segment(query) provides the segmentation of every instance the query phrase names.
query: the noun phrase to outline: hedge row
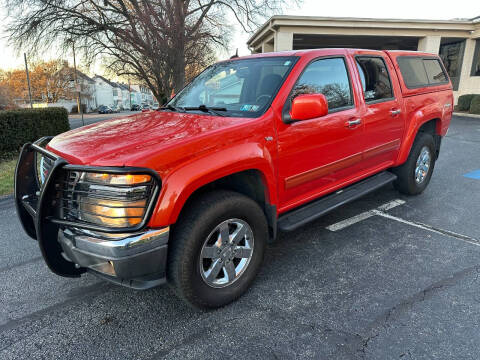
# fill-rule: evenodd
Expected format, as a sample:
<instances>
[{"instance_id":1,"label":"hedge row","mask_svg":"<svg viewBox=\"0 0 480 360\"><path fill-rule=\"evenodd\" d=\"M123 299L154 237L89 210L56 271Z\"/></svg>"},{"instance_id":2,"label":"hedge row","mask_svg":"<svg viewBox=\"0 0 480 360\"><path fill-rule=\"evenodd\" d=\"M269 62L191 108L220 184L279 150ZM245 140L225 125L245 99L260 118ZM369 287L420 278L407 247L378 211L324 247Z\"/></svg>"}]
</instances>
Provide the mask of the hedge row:
<instances>
[{"instance_id":1,"label":"hedge row","mask_svg":"<svg viewBox=\"0 0 480 360\"><path fill-rule=\"evenodd\" d=\"M468 95L463 95L459 96L458 101L458 103L456 107L456 110L461 111L468 111L473 114L480 114L480 95L476 94L466 94Z\"/></svg>"},{"instance_id":2,"label":"hedge row","mask_svg":"<svg viewBox=\"0 0 480 360\"><path fill-rule=\"evenodd\" d=\"M480 95L477 95L472 99L469 111L472 114L479 114L480 116Z\"/></svg>"},{"instance_id":3,"label":"hedge row","mask_svg":"<svg viewBox=\"0 0 480 360\"><path fill-rule=\"evenodd\" d=\"M68 114L65 108L57 108L25 109L18 110L0 111L0 155L14 152L19 150L24 143L34 141L44 136L53 136L66 131L70 129L68 118Z\"/></svg>"}]
</instances>

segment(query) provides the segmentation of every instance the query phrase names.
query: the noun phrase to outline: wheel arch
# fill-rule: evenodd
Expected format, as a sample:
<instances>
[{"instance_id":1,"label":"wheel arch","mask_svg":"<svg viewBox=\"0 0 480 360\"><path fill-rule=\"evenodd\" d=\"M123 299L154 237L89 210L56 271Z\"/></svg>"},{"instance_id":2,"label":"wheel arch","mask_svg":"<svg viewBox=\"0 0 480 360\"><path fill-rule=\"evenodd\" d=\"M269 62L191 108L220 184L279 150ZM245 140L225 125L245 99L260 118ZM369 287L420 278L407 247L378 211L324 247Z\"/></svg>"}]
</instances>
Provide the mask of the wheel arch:
<instances>
[{"instance_id":1,"label":"wheel arch","mask_svg":"<svg viewBox=\"0 0 480 360\"><path fill-rule=\"evenodd\" d=\"M148 225L152 227L160 227L174 225L183 210L197 195L206 191L217 189L226 189L235 191L245 195L256 201L262 208L272 229L276 229L277 210L276 206L277 202L276 181L271 154L268 150L254 143L244 143L223 151L218 151L188 164L182 164L176 169L172 169L169 174L162 178L162 190L152 218Z\"/></svg>"},{"instance_id":2,"label":"wheel arch","mask_svg":"<svg viewBox=\"0 0 480 360\"><path fill-rule=\"evenodd\" d=\"M215 180L197 188L188 197L178 215L180 218L183 211L188 208L189 204L193 202L199 197L207 192L214 191L219 189L235 191L252 199L261 207L266 217L272 239L276 237L277 220L276 205L272 204L269 194L267 180L262 172L258 169L247 169L242 171L233 173Z\"/></svg>"},{"instance_id":3,"label":"wheel arch","mask_svg":"<svg viewBox=\"0 0 480 360\"><path fill-rule=\"evenodd\" d=\"M419 133L428 133L432 135L434 139L436 148L436 158L438 158L440 147L442 127L442 120L438 116L433 118L416 119L411 122L414 126L407 130L404 142L400 149L399 155L397 161L397 166L403 164L407 159L412 148L414 142Z\"/></svg>"}]
</instances>

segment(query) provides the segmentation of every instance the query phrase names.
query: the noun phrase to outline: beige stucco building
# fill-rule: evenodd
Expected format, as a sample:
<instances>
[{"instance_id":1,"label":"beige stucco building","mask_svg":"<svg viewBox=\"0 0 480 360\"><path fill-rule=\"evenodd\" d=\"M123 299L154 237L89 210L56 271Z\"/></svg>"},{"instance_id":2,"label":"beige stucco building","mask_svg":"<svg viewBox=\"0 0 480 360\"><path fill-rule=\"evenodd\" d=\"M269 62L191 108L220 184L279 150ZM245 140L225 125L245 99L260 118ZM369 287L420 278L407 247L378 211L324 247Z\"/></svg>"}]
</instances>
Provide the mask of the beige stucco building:
<instances>
[{"instance_id":1,"label":"beige stucco building","mask_svg":"<svg viewBox=\"0 0 480 360\"><path fill-rule=\"evenodd\" d=\"M467 20L416 20L394 19L340 18L294 16L274 16L257 30L249 40L247 44L253 53L332 47L340 47L378 49L415 50L439 54L443 61L452 80L456 97L463 94L474 93L480 94L480 17Z\"/></svg>"}]
</instances>

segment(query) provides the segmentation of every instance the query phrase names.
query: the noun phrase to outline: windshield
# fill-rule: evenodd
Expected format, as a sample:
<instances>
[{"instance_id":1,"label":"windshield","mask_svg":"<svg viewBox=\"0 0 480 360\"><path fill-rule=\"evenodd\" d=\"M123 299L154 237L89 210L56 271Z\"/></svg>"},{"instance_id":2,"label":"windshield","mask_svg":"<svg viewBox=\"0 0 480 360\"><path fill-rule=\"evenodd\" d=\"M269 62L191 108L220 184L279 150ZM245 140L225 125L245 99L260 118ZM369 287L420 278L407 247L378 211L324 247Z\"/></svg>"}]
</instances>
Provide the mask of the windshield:
<instances>
[{"instance_id":1,"label":"windshield","mask_svg":"<svg viewBox=\"0 0 480 360\"><path fill-rule=\"evenodd\" d=\"M190 110L200 107L207 107L219 110L226 116L257 117L264 113L273 100L288 74L296 61L298 57L265 57L228 61L215 64L208 68L198 76L166 105L171 107Z\"/></svg>"}]
</instances>

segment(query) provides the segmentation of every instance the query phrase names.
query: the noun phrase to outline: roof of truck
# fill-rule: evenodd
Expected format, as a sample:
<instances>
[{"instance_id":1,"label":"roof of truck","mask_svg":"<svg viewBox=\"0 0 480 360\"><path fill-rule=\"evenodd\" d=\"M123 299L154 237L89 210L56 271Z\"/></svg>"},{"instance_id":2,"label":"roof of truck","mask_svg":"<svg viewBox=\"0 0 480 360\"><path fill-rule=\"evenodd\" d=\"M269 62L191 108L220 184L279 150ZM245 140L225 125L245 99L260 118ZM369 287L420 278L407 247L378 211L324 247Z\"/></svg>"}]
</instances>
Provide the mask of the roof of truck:
<instances>
[{"instance_id":1,"label":"roof of truck","mask_svg":"<svg viewBox=\"0 0 480 360\"><path fill-rule=\"evenodd\" d=\"M436 54L432 54L424 52L405 50L377 50L357 48L316 48L318 49L295 50L275 52L260 53L237 57L231 59L227 59L224 61L245 59L252 58L272 57L293 56L302 56L307 55L313 53L317 53L320 57L324 52L326 56L327 55L338 53L355 53L360 52L379 53L390 53L396 56L400 55L409 56L407 55L416 56L437 56Z\"/></svg>"}]
</instances>

